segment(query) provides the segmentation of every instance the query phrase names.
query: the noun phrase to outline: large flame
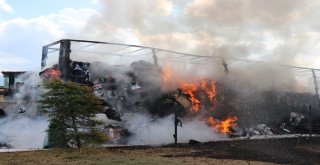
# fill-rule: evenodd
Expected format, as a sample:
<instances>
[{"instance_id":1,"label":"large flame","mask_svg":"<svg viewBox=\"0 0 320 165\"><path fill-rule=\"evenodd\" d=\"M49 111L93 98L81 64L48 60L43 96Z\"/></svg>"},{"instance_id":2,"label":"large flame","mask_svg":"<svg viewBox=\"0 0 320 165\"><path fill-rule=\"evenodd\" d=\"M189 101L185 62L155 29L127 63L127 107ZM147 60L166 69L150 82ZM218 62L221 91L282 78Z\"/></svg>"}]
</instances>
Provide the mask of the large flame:
<instances>
[{"instance_id":1,"label":"large flame","mask_svg":"<svg viewBox=\"0 0 320 165\"><path fill-rule=\"evenodd\" d=\"M237 124L238 118L235 116L230 115L227 117L228 118L222 121L218 121L216 120L211 116L209 117L207 121L209 123L210 127L224 134L229 134L231 133L231 129L237 126Z\"/></svg>"},{"instance_id":2,"label":"large flame","mask_svg":"<svg viewBox=\"0 0 320 165\"><path fill-rule=\"evenodd\" d=\"M165 65L162 69L162 79L163 89L168 89L171 83L175 82L179 82L179 86L182 93L188 95L189 99L192 103L192 107L188 110L192 113L200 112L201 111L200 115L208 115L210 110L216 110L217 102L217 81L204 79L205 80L200 80L193 82L189 82L179 79L178 76L175 76L169 65ZM230 134L232 129L237 126L238 117L230 115L224 120L220 120L216 119L212 116L208 117L209 116L204 116L204 117L211 128L215 131L219 132L223 134Z\"/></svg>"},{"instance_id":3,"label":"large flame","mask_svg":"<svg viewBox=\"0 0 320 165\"><path fill-rule=\"evenodd\" d=\"M208 80L202 80L201 83L201 88L207 95L211 102L216 102L216 81L211 81L210 85L208 82Z\"/></svg>"},{"instance_id":4,"label":"large flame","mask_svg":"<svg viewBox=\"0 0 320 165\"><path fill-rule=\"evenodd\" d=\"M190 97L190 99L193 105L192 109L191 107L191 112L196 112L200 110L200 103L201 103L199 98L195 94L198 89L198 87L194 84L193 83L181 82L181 87L180 87L183 93L188 94Z\"/></svg>"},{"instance_id":5,"label":"large flame","mask_svg":"<svg viewBox=\"0 0 320 165\"><path fill-rule=\"evenodd\" d=\"M214 107L216 103L216 81L210 81L210 83L208 83L208 80L201 80L200 83L189 83L182 81L180 87L183 93L188 94L193 105L192 109L191 107L191 112L196 112L200 110L201 106L201 99L199 95L196 94L199 93L203 93L209 100L212 106ZM199 84L201 85L196 85Z\"/></svg>"}]
</instances>

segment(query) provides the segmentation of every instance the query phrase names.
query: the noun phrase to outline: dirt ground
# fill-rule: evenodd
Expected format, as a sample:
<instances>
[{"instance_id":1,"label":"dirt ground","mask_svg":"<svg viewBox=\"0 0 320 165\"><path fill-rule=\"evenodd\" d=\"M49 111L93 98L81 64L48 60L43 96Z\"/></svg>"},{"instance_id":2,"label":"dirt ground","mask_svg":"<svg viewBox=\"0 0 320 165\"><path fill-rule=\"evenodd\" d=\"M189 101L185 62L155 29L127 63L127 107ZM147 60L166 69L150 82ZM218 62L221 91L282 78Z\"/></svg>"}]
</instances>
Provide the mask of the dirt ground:
<instances>
[{"instance_id":1,"label":"dirt ground","mask_svg":"<svg viewBox=\"0 0 320 165\"><path fill-rule=\"evenodd\" d=\"M189 148L190 152L168 154L164 156L171 157L181 157L206 158L240 160L253 161L266 162L280 164L295 164L299 165L316 164L320 164L320 138L307 139L305 138L290 138L286 139L279 139L257 140L243 140L239 141L217 142L213 142L207 143L191 146L180 146L179 149L184 147Z\"/></svg>"},{"instance_id":2,"label":"dirt ground","mask_svg":"<svg viewBox=\"0 0 320 165\"><path fill-rule=\"evenodd\" d=\"M55 149L44 151L21 152L9 153L0 153L0 164L86 164L169 164L215 164L240 165L255 164L262 165L283 164L306 165L320 164L320 138L307 139L305 138L291 138L289 139L247 140L218 142L212 142L197 144L185 144L161 146L126 146L118 147L96 148L87 148L80 151L73 149Z\"/></svg>"}]
</instances>

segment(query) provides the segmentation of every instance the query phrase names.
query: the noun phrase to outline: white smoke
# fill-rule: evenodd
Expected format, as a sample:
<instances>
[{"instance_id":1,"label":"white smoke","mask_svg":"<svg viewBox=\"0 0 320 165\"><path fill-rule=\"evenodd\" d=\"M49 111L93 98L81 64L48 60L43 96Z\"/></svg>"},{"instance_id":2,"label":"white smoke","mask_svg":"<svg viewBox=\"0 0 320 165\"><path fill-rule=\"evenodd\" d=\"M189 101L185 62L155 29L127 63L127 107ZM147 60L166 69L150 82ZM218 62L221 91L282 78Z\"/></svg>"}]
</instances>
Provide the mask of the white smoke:
<instances>
[{"instance_id":1,"label":"white smoke","mask_svg":"<svg viewBox=\"0 0 320 165\"><path fill-rule=\"evenodd\" d=\"M21 116L21 117L14 119L10 117L0 119L0 142L5 143L15 148L21 149L26 148L43 148L43 145L46 133L45 130L47 129L48 125L47 119L38 117L37 118L33 118L25 117Z\"/></svg>"},{"instance_id":2,"label":"white smoke","mask_svg":"<svg viewBox=\"0 0 320 165\"><path fill-rule=\"evenodd\" d=\"M135 145L160 145L174 143L174 139L173 135L174 133L174 116L172 115L162 118L151 120L151 116L139 114L134 114L127 122L127 127L130 131L134 133L133 137L130 138L128 143ZM182 120L182 127L178 127L178 143L187 143L191 139L196 140L202 142L217 140L226 139L227 137L220 134L216 133L204 122L196 120Z\"/></svg>"},{"instance_id":3,"label":"white smoke","mask_svg":"<svg viewBox=\"0 0 320 165\"><path fill-rule=\"evenodd\" d=\"M248 58L257 58L263 60L276 61L289 64L319 66L311 58L317 58L316 51L320 48L317 46L319 39L319 25L316 21L319 13L318 9L320 5L319 1L313 0L306 1L292 0L280 0L271 2L262 0L232 1L218 0L152 0L130 1L120 0L116 1L108 0L100 0L102 10L99 11L100 15L93 16L88 22L82 33L71 36L76 38L145 45L161 48L197 54L229 57Z\"/></svg>"},{"instance_id":4,"label":"white smoke","mask_svg":"<svg viewBox=\"0 0 320 165\"><path fill-rule=\"evenodd\" d=\"M20 149L27 148L43 148L44 139L46 134L46 130L48 126L47 118L43 116L39 116L39 113L37 107L37 101L39 98L41 90L40 89L41 80L37 73L32 72L28 72L23 74L16 78L17 83L24 84L19 87L16 84L15 89L16 91L12 98L9 97L5 98L6 103L4 104L6 105L4 109L7 115L5 118L0 119L0 143L4 143L10 145L11 147Z\"/></svg>"},{"instance_id":5,"label":"white smoke","mask_svg":"<svg viewBox=\"0 0 320 165\"><path fill-rule=\"evenodd\" d=\"M309 92L313 90L310 82L311 74L298 71L304 76L296 77L296 71L288 71L284 68L275 68L274 65L266 66L259 63L248 63L231 60L227 58L256 60L293 65L319 68L317 53L320 33L316 22L320 3L315 0L306 1L292 0L281 0L272 2L261 0L236 1L214 0L161 0L143 0L139 2L119 0L118 1L107 0L98 2L102 7L99 13L91 18L82 32L70 36L71 38L135 44L160 48L199 55L216 56L225 58L232 76L236 76L237 81L247 81L254 86L264 89L276 88L278 90L290 91ZM194 77L194 70L201 71L208 71L204 74L212 74L223 73L222 64L219 59L204 59L199 61L207 63L192 67L193 72L190 77ZM102 56L98 60L104 59L118 64L129 59L115 61L108 57ZM162 57L161 52L157 52L159 59ZM163 63L162 58L158 63ZM212 60L212 64L207 62Z\"/></svg>"}]
</instances>

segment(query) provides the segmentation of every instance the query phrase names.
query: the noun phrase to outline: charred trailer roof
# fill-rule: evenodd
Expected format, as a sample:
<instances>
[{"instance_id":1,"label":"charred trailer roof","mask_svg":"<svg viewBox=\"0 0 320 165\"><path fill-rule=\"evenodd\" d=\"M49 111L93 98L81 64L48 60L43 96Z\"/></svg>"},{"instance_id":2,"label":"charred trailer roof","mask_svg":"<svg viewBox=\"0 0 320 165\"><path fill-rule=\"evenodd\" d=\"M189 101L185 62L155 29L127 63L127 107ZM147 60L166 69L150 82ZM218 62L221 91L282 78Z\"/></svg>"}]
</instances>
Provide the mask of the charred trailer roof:
<instances>
[{"instance_id":1,"label":"charred trailer roof","mask_svg":"<svg viewBox=\"0 0 320 165\"><path fill-rule=\"evenodd\" d=\"M92 84L90 81L89 71L90 63L78 61L72 61L70 57L71 51L71 41L73 40L69 40L65 39L67 40L60 40L45 46L43 46L42 55L42 61L41 63L42 71L38 74L45 79L50 79L55 78L58 76L56 75L52 75L52 71L58 70L59 72L59 78L65 81L71 81L80 83L85 84ZM45 69L43 68L47 65L46 62L49 53L53 52L55 51L59 51L58 63L52 67L50 68ZM55 48L50 48L51 46L59 44L59 49ZM51 52L48 51L50 50Z\"/></svg>"},{"instance_id":2,"label":"charred trailer roof","mask_svg":"<svg viewBox=\"0 0 320 165\"><path fill-rule=\"evenodd\" d=\"M70 72L70 68L69 66L71 61L70 57L71 49L71 41L69 40L60 40L45 46L43 46L42 53L42 57L41 66L43 70L46 65L46 61L48 57L49 49L49 47L55 45L59 44L61 48L53 50L54 51L59 51L59 55L58 68L60 70L61 76L60 76L62 80L66 81L71 80Z\"/></svg>"}]
</instances>

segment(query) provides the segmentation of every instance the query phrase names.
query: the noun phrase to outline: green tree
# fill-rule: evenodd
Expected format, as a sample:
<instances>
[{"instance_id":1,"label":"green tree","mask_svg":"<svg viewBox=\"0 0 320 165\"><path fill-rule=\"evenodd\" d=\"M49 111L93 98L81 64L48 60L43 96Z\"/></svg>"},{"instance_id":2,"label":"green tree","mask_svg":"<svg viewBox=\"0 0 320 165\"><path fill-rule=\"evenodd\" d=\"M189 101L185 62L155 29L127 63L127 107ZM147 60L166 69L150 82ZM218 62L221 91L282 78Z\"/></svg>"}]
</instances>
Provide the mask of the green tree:
<instances>
[{"instance_id":1,"label":"green tree","mask_svg":"<svg viewBox=\"0 0 320 165\"><path fill-rule=\"evenodd\" d=\"M107 140L107 136L102 133L98 128L98 126L103 124L102 122L94 119L95 115L96 114L103 111L102 102L94 95L92 86L91 87L73 82L63 82L59 80L53 80L44 84L44 89L45 91L41 98L40 103L41 111L47 115L50 123L48 128L49 142L49 147L76 147L80 148L84 145L95 143L99 143Z\"/></svg>"}]
</instances>

